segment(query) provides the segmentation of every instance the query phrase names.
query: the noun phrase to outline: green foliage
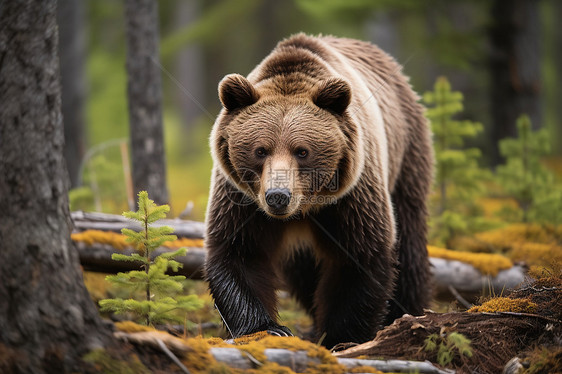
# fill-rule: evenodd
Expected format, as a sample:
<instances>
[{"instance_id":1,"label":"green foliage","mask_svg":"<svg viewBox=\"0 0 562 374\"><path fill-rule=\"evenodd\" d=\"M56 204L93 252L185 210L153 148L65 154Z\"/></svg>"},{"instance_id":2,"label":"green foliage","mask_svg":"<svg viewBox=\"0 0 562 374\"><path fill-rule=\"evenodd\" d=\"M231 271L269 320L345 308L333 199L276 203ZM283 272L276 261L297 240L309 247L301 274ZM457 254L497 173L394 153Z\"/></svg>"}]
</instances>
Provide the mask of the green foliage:
<instances>
[{"instance_id":1,"label":"green foliage","mask_svg":"<svg viewBox=\"0 0 562 374\"><path fill-rule=\"evenodd\" d=\"M428 336L424 342L424 351L431 352L437 351L437 363L442 366L447 366L453 361L456 355L461 356L472 357L473 352L470 344L470 340L463 335L456 332L446 333L442 330L440 334L435 333Z\"/></svg>"},{"instance_id":2,"label":"green foliage","mask_svg":"<svg viewBox=\"0 0 562 374\"><path fill-rule=\"evenodd\" d=\"M477 165L481 154L480 150L475 148L463 148L466 138L473 138L483 130L483 126L479 123L466 120L454 120L454 116L463 110L463 96L461 92L451 91L451 85L445 77L439 77L435 83L434 90L423 95L424 102L431 107L427 110L426 115L430 121L434 137L434 147L437 166L435 181L437 189L437 197L435 219L432 223L432 236L439 241L445 242L455 235L469 231L474 222L471 222L471 213L477 213L478 210L474 203L474 197L483 191L483 182L490 177L490 173Z\"/></svg>"},{"instance_id":3,"label":"green foliage","mask_svg":"<svg viewBox=\"0 0 562 374\"><path fill-rule=\"evenodd\" d=\"M557 225L562 224L562 186L557 185L551 187L543 186L544 189L534 197L532 208L529 213L529 220L540 223L547 223Z\"/></svg>"},{"instance_id":4,"label":"green foliage","mask_svg":"<svg viewBox=\"0 0 562 374\"><path fill-rule=\"evenodd\" d=\"M87 211L92 209L94 205L94 195L92 189L86 186L82 186L69 190L69 202L71 211L82 210Z\"/></svg>"},{"instance_id":5,"label":"green foliage","mask_svg":"<svg viewBox=\"0 0 562 374\"><path fill-rule=\"evenodd\" d=\"M239 0L235 1L225 1L219 2L202 15L200 18L168 36L164 37L161 42L160 53L163 60L167 60L183 47L196 41L200 42L219 43L222 35L226 32L230 24L229 19L241 17L251 12L259 5L259 1L255 0Z\"/></svg>"},{"instance_id":6,"label":"green foliage","mask_svg":"<svg viewBox=\"0 0 562 374\"><path fill-rule=\"evenodd\" d=\"M366 19L372 15L371 11L378 11L391 9L410 10L418 10L424 7L424 3L414 0L351 0L295 0L296 5L305 12L318 18L325 19L334 18L338 16L347 16L348 19L353 20L358 24L358 21Z\"/></svg>"},{"instance_id":7,"label":"green foliage","mask_svg":"<svg viewBox=\"0 0 562 374\"><path fill-rule=\"evenodd\" d=\"M557 223L562 221L562 190L554 188L554 175L541 164L541 158L550 153L550 142L548 130L544 129L532 131L530 117L522 114L517 120L517 138L510 138L499 141L500 154L505 157L506 163L497 167L497 177L505 192L516 200L522 213L522 220L527 223L529 220Z\"/></svg>"},{"instance_id":8,"label":"green foliage","mask_svg":"<svg viewBox=\"0 0 562 374\"><path fill-rule=\"evenodd\" d=\"M90 56L87 61L87 69L90 99L86 103L86 118L89 123L87 137L92 145L113 139L127 137L129 128L126 96L127 84L126 79L124 45L115 46L115 50L108 50L107 45L100 45L91 48Z\"/></svg>"},{"instance_id":9,"label":"green foliage","mask_svg":"<svg viewBox=\"0 0 562 374\"><path fill-rule=\"evenodd\" d=\"M69 198L71 206L71 210L78 210L116 213L121 212L127 207L127 200L124 179L124 174L120 150L118 146L120 142L115 140L98 145L90 150L83 161L82 170L82 186L74 189L69 192ZM88 158L88 154L93 155Z\"/></svg>"},{"instance_id":10,"label":"green foliage","mask_svg":"<svg viewBox=\"0 0 562 374\"><path fill-rule=\"evenodd\" d=\"M184 276L165 274L170 269L176 273L182 264L174 260L175 257L185 255L187 249L181 248L175 251L161 254L153 258L150 254L165 242L177 239L172 233L172 228L167 226L152 227L151 225L161 219L165 218L170 209L168 205L159 206L149 199L146 190L138 193L138 211L134 212L130 211L122 213L127 218L138 221L143 229L139 232L124 228L122 232L126 237L126 241L132 245L138 252L130 255L120 254L113 254L112 259L118 261L126 261L141 262L143 270L134 270L105 277L113 284L128 289L132 294L136 294L140 291L144 291L146 295L145 300L125 299L120 298L100 300L101 311L108 311L120 314L133 314L139 321L147 324L173 322L181 323L185 321L185 317L180 312L186 313L197 310L203 306L203 302L195 295L171 297L176 295L183 291Z\"/></svg>"}]
</instances>

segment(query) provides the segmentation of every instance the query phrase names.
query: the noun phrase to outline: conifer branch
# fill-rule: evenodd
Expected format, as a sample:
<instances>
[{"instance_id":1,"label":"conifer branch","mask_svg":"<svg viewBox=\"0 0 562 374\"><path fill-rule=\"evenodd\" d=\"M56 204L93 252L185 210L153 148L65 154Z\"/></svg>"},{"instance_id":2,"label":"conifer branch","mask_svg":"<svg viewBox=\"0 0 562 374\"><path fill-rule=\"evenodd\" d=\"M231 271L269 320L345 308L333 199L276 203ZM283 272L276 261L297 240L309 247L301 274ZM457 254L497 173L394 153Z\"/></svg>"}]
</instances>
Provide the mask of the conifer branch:
<instances>
[{"instance_id":1,"label":"conifer branch","mask_svg":"<svg viewBox=\"0 0 562 374\"><path fill-rule=\"evenodd\" d=\"M173 252L163 253L154 257L150 255L165 242L176 240L176 236L172 234L173 230L168 226L151 227L152 224L165 217L170 207L166 205L159 206L149 199L146 191L141 191L138 195L138 212L124 212L124 216L138 221L143 229L139 232L126 228L122 229L122 233L126 236L126 242L131 244L137 252L130 255L120 254L113 254L112 259L118 261L138 261L142 263L143 271L133 270L128 272L107 276L106 279L116 285L129 288L133 291L142 289L145 294L144 300L140 301L132 299L106 299L100 301L101 310L119 313L130 313L140 318L148 325L168 321L181 322L185 319L178 315L178 311L187 312L195 310L202 306L202 302L195 294L184 297L180 296L177 301L170 297L184 290L182 282L186 277L182 275L167 275L168 268L176 272L183 265L179 262L174 260L175 257L185 255L187 249L181 248Z\"/></svg>"}]
</instances>

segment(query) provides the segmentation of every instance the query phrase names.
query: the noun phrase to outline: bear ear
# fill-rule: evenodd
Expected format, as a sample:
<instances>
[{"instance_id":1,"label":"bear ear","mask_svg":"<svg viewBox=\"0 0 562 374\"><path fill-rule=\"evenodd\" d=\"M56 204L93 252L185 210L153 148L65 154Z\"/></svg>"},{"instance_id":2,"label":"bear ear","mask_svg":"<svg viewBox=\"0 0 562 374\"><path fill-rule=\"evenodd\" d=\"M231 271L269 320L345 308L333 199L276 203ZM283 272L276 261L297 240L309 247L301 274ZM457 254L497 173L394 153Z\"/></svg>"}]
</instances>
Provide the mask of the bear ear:
<instances>
[{"instance_id":1,"label":"bear ear","mask_svg":"<svg viewBox=\"0 0 562 374\"><path fill-rule=\"evenodd\" d=\"M350 103L351 99L351 90L349 84L343 80L338 78L330 78L320 84L316 92L313 96L313 102L319 107L341 115L346 109Z\"/></svg>"},{"instance_id":2,"label":"bear ear","mask_svg":"<svg viewBox=\"0 0 562 374\"><path fill-rule=\"evenodd\" d=\"M224 108L229 111L233 111L253 104L258 101L259 95L251 83L244 77L238 74L229 74L223 78L219 84L218 90L219 92L219 98Z\"/></svg>"}]
</instances>

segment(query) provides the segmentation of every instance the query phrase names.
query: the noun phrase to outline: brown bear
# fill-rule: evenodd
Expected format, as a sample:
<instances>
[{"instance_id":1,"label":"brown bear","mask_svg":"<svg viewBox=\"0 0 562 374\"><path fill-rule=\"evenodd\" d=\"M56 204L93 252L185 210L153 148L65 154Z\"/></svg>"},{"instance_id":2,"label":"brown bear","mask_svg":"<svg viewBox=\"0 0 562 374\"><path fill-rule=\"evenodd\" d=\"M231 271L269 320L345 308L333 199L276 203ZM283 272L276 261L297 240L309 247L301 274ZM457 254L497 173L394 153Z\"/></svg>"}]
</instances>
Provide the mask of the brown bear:
<instances>
[{"instance_id":1,"label":"brown bear","mask_svg":"<svg viewBox=\"0 0 562 374\"><path fill-rule=\"evenodd\" d=\"M429 127L417 98L396 61L371 43L325 36L315 37L299 34L281 42L246 78L236 74L228 75L219 83L219 97L223 107L214 125L210 139L214 165L207 216L206 246L208 250L206 277L217 308L233 337L264 330L280 335L291 335L289 329L278 324L276 290L285 288L299 301L313 318L316 337L324 336L323 345L330 347L341 342L363 342L372 338L380 327L405 313L420 315L430 296L430 276L426 246L426 200L432 179L433 154Z\"/></svg>"}]
</instances>

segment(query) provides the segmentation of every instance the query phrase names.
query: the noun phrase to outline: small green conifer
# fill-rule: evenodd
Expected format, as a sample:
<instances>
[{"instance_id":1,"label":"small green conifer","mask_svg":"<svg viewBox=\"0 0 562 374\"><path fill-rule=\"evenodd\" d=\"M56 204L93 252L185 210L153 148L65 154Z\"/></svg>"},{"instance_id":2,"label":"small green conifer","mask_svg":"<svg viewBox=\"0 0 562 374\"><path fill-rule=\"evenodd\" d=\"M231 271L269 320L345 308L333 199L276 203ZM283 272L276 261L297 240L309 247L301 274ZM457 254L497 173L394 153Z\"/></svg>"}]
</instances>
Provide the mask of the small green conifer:
<instances>
[{"instance_id":1,"label":"small green conifer","mask_svg":"<svg viewBox=\"0 0 562 374\"><path fill-rule=\"evenodd\" d=\"M471 223L470 218L478 210L474 203L474 196L483 191L483 183L490 175L488 171L480 168L477 164L482 152L476 148L464 148L465 139L475 137L484 129L481 123L465 120L454 120L454 116L463 110L463 96L461 92L452 91L449 81L444 77L439 77L435 83L433 91L427 92L423 95L423 100L429 107L425 115L430 121L434 139L434 147L436 162L436 169L435 182L437 189L437 202L433 204L436 208L432 225L432 235L437 241L445 242L454 234L467 231Z\"/></svg>"},{"instance_id":2,"label":"small green conifer","mask_svg":"<svg viewBox=\"0 0 562 374\"><path fill-rule=\"evenodd\" d=\"M424 342L424 350L428 352L432 352L437 350L437 362L442 366L446 366L452 362L456 355L460 357L465 356L469 358L472 357L473 353L471 346L471 341L462 334L457 332L446 333L443 328L440 334L435 333L428 336Z\"/></svg>"},{"instance_id":3,"label":"small green conifer","mask_svg":"<svg viewBox=\"0 0 562 374\"><path fill-rule=\"evenodd\" d=\"M146 296L144 300L126 299L118 298L100 300L101 311L109 311L118 314L130 313L136 316L139 321L148 324L170 322L184 322L184 318L177 311L187 312L196 310L202 307L202 301L195 295L180 296L172 297L182 291L184 276L166 274L168 268L175 272L183 265L173 259L178 256L185 255L187 249L181 248L175 251L161 254L153 258L151 255L153 251L167 241L176 240L176 236L172 235L173 229L168 226L155 227L151 225L166 216L170 209L168 205L159 206L149 199L146 190L138 193L138 211L134 212L130 211L122 213L125 217L139 222L143 229L139 232L124 228L122 232L126 237L126 241L132 245L138 252L130 255L118 254L113 254L111 259L119 261L132 261L142 263L143 270L136 270L107 276L106 279L115 285L129 289L133 294L138 291L142 291Z\"/></svg>"},{"instance_id":4,"label":"small green conifer","mask_svg":"<svg viewBox=\"0 0 562 374\"><path fill-rule=\"evenodd\" d=\"M558 223L562 218L562 192L560 188L556 189L554 183L554 175L541 164L541 158L550 153L550 143L548 131L544 129L532 131L531 121L528 115L523 114L517 120L517 138L510 138L504 139L499 142L500 153L506 160L505 164L498 166L497 171L498 180L505 192L516 200L522 213L521 218L524 223L531 220Z\"/></svg>"}]
</instances>

